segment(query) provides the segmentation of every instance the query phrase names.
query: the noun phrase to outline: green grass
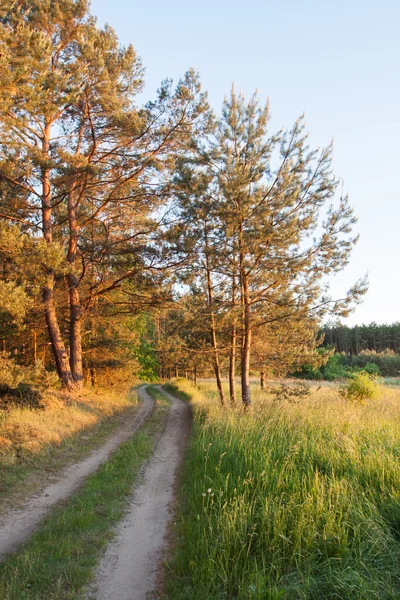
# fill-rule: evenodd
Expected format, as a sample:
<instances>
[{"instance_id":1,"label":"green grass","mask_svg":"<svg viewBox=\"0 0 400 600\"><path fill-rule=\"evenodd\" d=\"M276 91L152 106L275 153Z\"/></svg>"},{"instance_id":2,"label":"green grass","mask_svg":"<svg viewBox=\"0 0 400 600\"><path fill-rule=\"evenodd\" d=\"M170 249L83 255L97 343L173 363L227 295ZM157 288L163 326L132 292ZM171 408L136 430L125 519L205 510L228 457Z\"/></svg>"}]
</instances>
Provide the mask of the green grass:
<instances>
[{"instance_id":1,"label":"green grass","mask_svg":"<svg viewBox=\"0 0 400 600\"><path fill-rule=\"evenodd\" d=\"M177 525L175 557L171 561L165 596L171 600L251 600L303 599L383 600L400 599L400 390L386 388L381 401L362 407L343 402L333 387L314 389L310 398L298 404L278 403L256 390L253 414L219 409L214 385L204 382L195 393L195 413L193 435L185 462L181 491L181 512ZM190 385L179 383L184 392L190 396Z\"/></svg>"},{"instance_id":2,"label":"green grass","mask_svg":"<svg viewBox=\"0 0 400 600\"><path fill-rule=\"evenodd\" d=\"M150 419L143 427L129 442L123 444L103 466L94 475L90 476L79 492L69 499L63 508L55 511L42 525L18 554L12 556L0 566L0 600L6 600L70 600L82 597L84 586L89 583L101 549L112 535L112 527L123 515L134 481L144 462L150 455L156 439L162 430L168 410L164 402L158 402L156 411Z\"/></svg>"},{"instance_id":3,"label":"green grass","mask_svg":"<svg viewBox=\"0 0 400 600\"><path fill-rule=\"evenodd\" d=\"M161 393L161 391L154 385L149 385L146 390L149 395L155 400L159 406L166 405L168 405L168 401L165 395Z\"/></svg>"},{"instance_id":4,"label":"green grass","mask_svg":"<svg viewBox=\"0 0 400 600\"><path fill-rule=\"evenodd\" d=\"M163 385L163 388L168 392L175 395L175 396L184 401L187 402L191 401L193 397L193 393L195 393L195 388L185 379L178 379L173 382L168 382ZM189 387L189 391L185 390L186 383Z\"/></svg>"}]
</instances>

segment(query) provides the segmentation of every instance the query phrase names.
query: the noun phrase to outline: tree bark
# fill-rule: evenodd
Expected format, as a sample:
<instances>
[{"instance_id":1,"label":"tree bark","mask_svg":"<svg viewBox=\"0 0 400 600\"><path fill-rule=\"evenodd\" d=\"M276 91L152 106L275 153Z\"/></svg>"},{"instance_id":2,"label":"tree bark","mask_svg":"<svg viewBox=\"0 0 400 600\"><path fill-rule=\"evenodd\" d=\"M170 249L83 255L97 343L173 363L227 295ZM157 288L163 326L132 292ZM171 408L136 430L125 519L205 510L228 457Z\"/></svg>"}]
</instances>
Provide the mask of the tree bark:
<instances>
[{"instance_id":1,"label":"tree bark","mask_svg":"<svg viewBox=\"0 0 400 600\"><path fill-rule=\"evenodd\" d=\"M265 388L265 374L262 370L260 373L260 386L261 390L264 390Z\"/></svg>"},{"instance_id":2,"label":"tree bark","mask_svg":"<svg viewBox=\"0 0 400 600\"><path fill-rule=\"evenodd\" d=\"M55 359L56 366L58 374L63 386L70 390L73 388L73 379L69 364L68 355L61 334L57 318L54 291L55 276L52 267L46 266L46 279L44 284L42 296L47 328ZM51 195L50 173L48 168L42 167L42 213L43 235L45 240L48 245L52 245L52 218ZM48 160L50 148L50 126L48 123L45 127L42 150L44 160Z\"/></svg>"},{"instance_id":3,"label":"tree bark","mask_svg":"<svg viewBox=\"0 0 400 600\"><path fill-rule=\"evenodd\" d=\"M194 386L197 387L197 365L195 365L194 368Z\"/></svg>"},{"instance_id":4,"label":"tree bark","mask_svg":"<svg viewBox=\"0 0 400 600\"><path fill-rule=\"evenodd\" d=\"M71 271L68 275L68 285L70 312L70 366L76 390L81 390L83 386L82 344L82 309L79 291L79 280L75 273L77 248L79 228L76 213L76 201L75 197L76 189L73 187L68 196L69 245L67 259L71 267Z\"/></svg>"},{"instance_id":5,"label":"tree bark","mask_svg":"<svg viewBox=\"0 0 400 600\"><path fill-rule=\"evenodd\" d=\"M241 354L241 381L242 403L245 410L251 409L250 375L249 376L250 366L251 342L252 337L251 322L251 310L248 274L245 267L245 252L243 240L243 222L241 218L239 223L238 232L239 265L241 296L242 327Z\"/></svg>"},{"instance_id":6,"label":"tree bark","mask_svg":"<svg viewBox=\"0 0 400 600\"><path fill-rule=\"evenodd\" d=\"M48 272L43 292L43 301L47 328L55 360L58 375L64 387L70 390L73 390L73 379L69 364L68 355L63 342L57 318L54 297L54 275Z\"/></svg>"},{"instance_id":7,"label":"tree bark","mask_svg":"<svg viewBox=\"0 0 400 600\"><path fill-rule=\"evenodd\" d=\"M36 323L33 328L33 341L32 339L33 345L33 362L35 366L37 362L37 336Z\"/></svg>"},{"instance_id":8,"label":"tree bark","mask_svg":"<svg viewBox=\"0 0 400 600\"><path fill-rule=\"evenodd\" d=\"M91 369L90 367L90 377L91 385L94 387L96 384L96 369L92 367Z\"/></svg>"},{"instance_id":9,"label":"tree bark","mask_svg":"<svg viewBox=\"0 0 400 600\"><path fill-rule=\"evenodd\" d=\"M245 410L249 410L251 406L250 375L249 377L250 366L251 344L252 333L251 326L251 319L249 295L248 280L245 273L243 278L244 310L243 344L241 362L241 376L242 400Z\"/></svg>"},{"instance_id":10,"label":"tree bark","mask_svg":"<svg viewBox=\"0 0 400 600\"><path fill-rule=\"evenodd\" d=\"M235 378L236 374L236 318L234 314L231 330L230 342L231 342L230 352L229 369L229 379L230 401L231 406L236 406L236 382ZM232 305L233 311L235 311L236 301L236 283L235 276L233 276L232 297Z\"/></svg>"},{"instance_id":11,"label":"tree bark","mask_svg":"<svg viewBox=\"0 0 400 600\"><path fill-rule=\"evenodd\" d=\"M222 385L222 381L220 364L216 330L215 316L213 308L213 290L211 276L210 258L208 244L207 232L205 232L205 254L206 260L207 282L208 306L209 310L210 326L211 340L213 352L214 364L214 370L220 398L220 402L222 407L226 405L224 393Z\"/></svg>"}]
</instances>

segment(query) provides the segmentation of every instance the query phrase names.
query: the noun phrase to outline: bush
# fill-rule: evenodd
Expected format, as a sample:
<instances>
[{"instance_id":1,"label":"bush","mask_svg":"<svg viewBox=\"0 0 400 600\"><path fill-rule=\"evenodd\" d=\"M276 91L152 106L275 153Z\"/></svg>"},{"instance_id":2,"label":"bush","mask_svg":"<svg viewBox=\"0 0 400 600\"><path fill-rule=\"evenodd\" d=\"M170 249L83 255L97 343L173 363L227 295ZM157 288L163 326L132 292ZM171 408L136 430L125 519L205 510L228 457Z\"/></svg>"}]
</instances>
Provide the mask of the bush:
<instances>
[{"instance_id":1,"label":"bush","mask_svg":"<svg viewBox=\"0 0 400 600\"><path fill-rule=\"evenodd\" d=\"M325 365L323 365L317 369L308 364L304 365L301 370L293 374L294 377L311 380L321 380L334 381L338 379L342 379L348 377L348 368L343 363L343 356L337 353L331 356L330 356Z\"/></svg>"},{"instance_id":2,"label":"bush","mask_svg":"<svg viewBox=\"0 0 400 600\"><path fill-rule=\"evenodd\" d=\"M11 388L16 388L24 379L24 369L20 366L14 362L15 361L4 354L0 356L0 385L5 386Z\"/></svg>"},{"instance_id":3,"label":"bush","mask_svg":"<svg viewBox=\"0 0 400 600\"><path fill-rule=\"evenodd\" d=\"M321 369L322 374L324 379L328 381L334 381L338 379L342 379L348 377L348 372L346 367L342 361L342 356L339 354L335 354L329 358L326 364Z\"/></svg>"},{"instance_id":4,"label":"bush","mask_svg":"<svg viewBox=\"0 0 400 600\"><path fill-rule=\"evenodd\" d=\"M378 377L381 373L379 367L376 363L372 363L370 362L366 364L364 368L360 369L356 368L354 370L355 372L359 371L363 371L368 373L372 375L377 375Z\"/></svg>"},{"instance_id":5,"label":"bush","mask_svg":"<svg viewBox=\"0 0 400 600\"><path fill-rule=\"evenodd\" d=\"M380 381L375 374L371 374L365 371L361 371L350 375L351 379L347 385L340 388L339 393L345 399L356 403L363 404L369 400L374 400L379 398L381 389Z\"/></svg>"},{"instance_id":6,"label":"bush","mask_svg":"<svg viewBox=\"0 0 400 600\"><path fill-rule=\"evenodd\" d=\"M283 382L277 389L273 391L275 401L286 401L295 403L300 401L305 398L310 396L310 388L306 383L302 382L296 382L289 384Z\"/></svg>"}]
</instances>

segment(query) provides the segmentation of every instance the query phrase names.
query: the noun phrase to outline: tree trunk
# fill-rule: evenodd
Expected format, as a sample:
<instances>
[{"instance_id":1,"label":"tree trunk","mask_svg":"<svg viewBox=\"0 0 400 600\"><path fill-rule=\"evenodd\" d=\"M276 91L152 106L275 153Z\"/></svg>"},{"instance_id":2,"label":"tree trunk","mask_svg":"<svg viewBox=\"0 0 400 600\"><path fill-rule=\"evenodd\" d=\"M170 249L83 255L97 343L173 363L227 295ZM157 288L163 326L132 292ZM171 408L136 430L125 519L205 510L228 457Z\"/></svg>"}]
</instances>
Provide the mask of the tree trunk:
<instances>
[{"instance_id":1,"label":"tree trunk","mask_svg":"<svg viewBox=\"0 0 400 600\"><path fill-rule=\"evenodd\" d=\"M34 325L33 332L33 364L36 365L37 361L37 334L36 325Z\"/></svg>"},{"instance_id":2,"label":"tree trunk","mask_svg":"<svg viewBox=\"0 0 400 600\"><path fill-rule=\"evenodd\" d=\"M194 368L194 386L197 387L197 365L195 365Z\"/></svg>"},{"instance_id":3,"label":"tree trunk","mask_svg":"<svg viewBox=\"0 0 400 600\"><path fill-rule=\"evenodd\" d=\"M91 369L90 367L90 375L91 385L94 387L96 384L96 369L92 367Z\"/></svg>"},{"instance_id":4,"label":"tree trunk","mask_svg":"<svg viewBox=\"0 0 400 600\"><path fill-rule=\"evenodd\" d=\"M68 355L65 348L58 322L54 297L54 285L55 279L54 272L51 266L46 266L46 278L42 293L45 316L48 332L54 355L58 374L63 386L70 390L73 388L73 379L69 364ZM50 174L48 168L42 167L42 211L43 235L45 240L48 245L52 245L52 218L51 195ZM50 148L50 125L46 123L42 149L44 160L48 160Z\"/></svg>"},{"instance_id":5,"label":"tree trunk","mask_svg":"<svg viewBox=\"0 0 400 600\"><path fill-rule=\"evenodd\" d=\"M243 278L244 310L244 319L243 344L241 362L241 376L242 400L245 410L249 410L251 406L250 375L249 377L250 364L251 342L252 333L251 326L250 304L249 299L248 279L245 274Z\"/></svg>"},{"instance_id":6,"label":"tree trunk","mask_svg":"<svg viewBox=\"0 0 400 600\"><path fill-rule=\"evenodd\" d=\"M233 321L231 331L231 336L230 340L231 344L230 350L229 371L229 379L230 401L231 406L236 406L236 383L235 379L236 373L236 318L234 314ZM234 275L233 279L232 294L232 305L233 311L235 311L236 301L236 281Z\"/></svg>"},{"instance_id":7,"label":"tree trunk","mask_svg":"<svg viewBox=\"0 0 400 600\"><path fill-rule=\"evenodd\" d=\"M265 388L265 374L262 370L260 373L260 386L261 390L264 390Z\"/></svg>"},{"instance_id":8,"label":"tree trunk","mask_svg":"<svg viewBox=\"0 0 400 600\"><path fill-rule=\"evenodd\" d=\"M205 251L206 261L207 281L208 303L210 322L211 341L212 345L214 362L214 370L222 408L226 405L224 393L222 385L222 381L220 363L216 332L215 314L213 308L213 291L211 277L210 259L208 245L207 233L205 230Z\"/></svg>"},{"instance_id":9,"label":"tree trunk","mask_svg":"<svg viewBox=\"0 0 400 600\"><path fill-rule=\"evenodd\" d=\"M79 280L75 273L77 248L79 228L76 213L76 189L74 186L70 191L68 198L69 243L67 259L72 269L68 276L68 283L70 314L70 365L73 379L77 390L81 390L83 386L82 344L82 308L80 300L79 287Z\"/></svg>"},{"instance_id":10,"label":"tree trunk","mask_svg":"<svg viewBox=\"0 0 400 600\"><path fill-rule=\"evenodd\" d=\"M49 337L54 355L58 374L63 386L70 390L73 390L73 379L66 350L62 338L57 318L54 299L54 275L48 272L43 292L43 301L46 321Z\"/></svg>"},{"instance_id":11,"label":"tree trunk","mask_svg":"<svg viewBox=\"0 0 400 600\"><path fill-rule=\"evenodd\" d=\"M77 390L81 390L83 386L82 344L82 338L81 327L82 323L81 316L82 312L79 295L76 282L76 277L72 275L68 276L70 310L70 365L73 379Z\"/></svg>"}]
</instances>

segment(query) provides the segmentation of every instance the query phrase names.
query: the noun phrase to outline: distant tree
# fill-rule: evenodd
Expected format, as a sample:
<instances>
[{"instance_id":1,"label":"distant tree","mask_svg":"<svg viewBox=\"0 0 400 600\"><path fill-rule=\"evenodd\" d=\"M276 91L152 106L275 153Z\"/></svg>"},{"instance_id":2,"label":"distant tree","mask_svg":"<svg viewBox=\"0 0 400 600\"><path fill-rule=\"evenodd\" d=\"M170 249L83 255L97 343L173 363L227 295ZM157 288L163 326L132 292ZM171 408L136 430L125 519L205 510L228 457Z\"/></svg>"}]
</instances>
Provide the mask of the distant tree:
<instances>
[{"instance_id":1,"label":"distant tree","mask_svg":"<svg viewBox=\"0 0 400 600\"><path fill-rule=\"evenodd\" d=\"M400 323L382 324L373 323L360 325L350 326L343 325L339 323L329 322L320 329L324 337L323 344L327 346L334 346L337 352L343 352L347 354L356 356L365 351L385 352L387 349L400 354Z\"/></svg>"}]
</instances>

